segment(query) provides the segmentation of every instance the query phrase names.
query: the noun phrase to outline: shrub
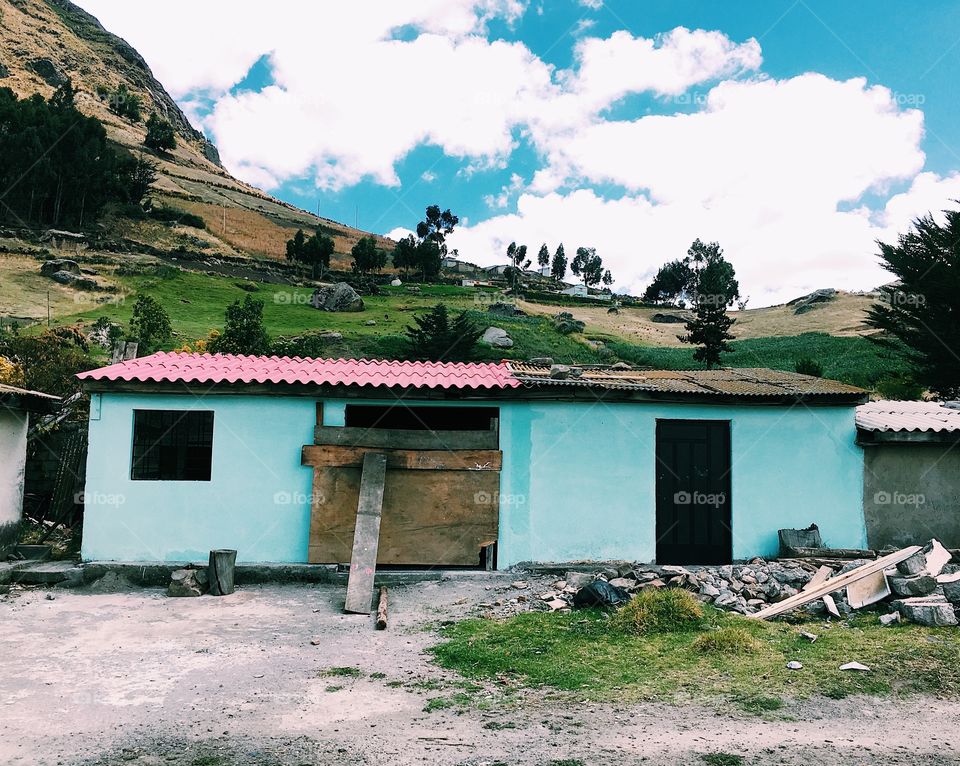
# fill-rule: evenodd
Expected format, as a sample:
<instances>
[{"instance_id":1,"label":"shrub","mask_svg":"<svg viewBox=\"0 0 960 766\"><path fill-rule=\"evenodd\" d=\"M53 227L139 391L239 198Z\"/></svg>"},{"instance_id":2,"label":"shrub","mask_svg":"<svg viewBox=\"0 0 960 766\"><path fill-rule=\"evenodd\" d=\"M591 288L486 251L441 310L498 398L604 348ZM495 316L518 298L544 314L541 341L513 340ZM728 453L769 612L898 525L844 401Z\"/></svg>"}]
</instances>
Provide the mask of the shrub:
<instances>
[{"instance_id":1,"label":"shrub","mask_svg":"<svg viewBox=\"0 0 960 766\"><path fill-rule=\"evenodd\" d=\"M447 308L444 304L436 304L426 315L414 318L415 325L405 329L410 358L434 361L466 361L472 357L479 339L483 331L470 320L466 312L462 312L451 320Z\"/></svg>"},{"instance_id":2,"label":"shrub","mask_svg":"<svg viewBox=\"0 0 960 766\"><path fill-rule=\"evenodd\" d=\"M191 227L201 229L206 229L205 221L199 216L176 208L168 207L154 207L149 214L150 218L166 223Z\"/></svg>"},{"instance_id":3,"label":"shrub","mask_svg":"<svg viewBox=\"0 0 960 766\"><path fill-rule=\"evenodd\" d=\"M877 391L883 399L898 400L920 400L923 394L923 387L905 375L890 375L881 379L876 386Z\"/></svg>"},{"instance_id":4,"label":"shrub","mask_svg":"<svg viewBox=\"0 0 960 766\"><path fill-rule=\"evenodd\" d=\"M810 357L801 357L795 361L795 371L800 374L818 377L823 377L823 368L821 363Z\"/></svg>"},{"instance_id":5,"label":"shrub","mask_svg":"<svg viewBox=\"0 0 960 766\"><path fill-rule=\"evenodd\" d=\"M723 627L700 636L694 641L693 646L697 651L706 654L748 654L757 651L760 647L760 643L744 629L739 627Z\"/></svg>"},{"instance_id":6,"label":"shrub","mask_svg":"<svg viewBox=\"0 0 960 766\"><path fill-rule=\"evenodd\" d=\"M141 356L155 352L171 338L172 332L170 317L159 303L151 296L139 293L135 302L130 323L131 336L139 342L139 352Z\"/></svg>"},{"instance_id":7,"label":"shrub","mask_svg":"<svg viewBox=\"0 0 960 766\"><path fill-rule=\"evenodd\" d=\"M677 632L697 629L701 627L704 615L701 605L692 594L685 590L673 588L643 590L616 613L613 619L614 626L625 632L635 634Z\"/></svg>"}]
</instances>

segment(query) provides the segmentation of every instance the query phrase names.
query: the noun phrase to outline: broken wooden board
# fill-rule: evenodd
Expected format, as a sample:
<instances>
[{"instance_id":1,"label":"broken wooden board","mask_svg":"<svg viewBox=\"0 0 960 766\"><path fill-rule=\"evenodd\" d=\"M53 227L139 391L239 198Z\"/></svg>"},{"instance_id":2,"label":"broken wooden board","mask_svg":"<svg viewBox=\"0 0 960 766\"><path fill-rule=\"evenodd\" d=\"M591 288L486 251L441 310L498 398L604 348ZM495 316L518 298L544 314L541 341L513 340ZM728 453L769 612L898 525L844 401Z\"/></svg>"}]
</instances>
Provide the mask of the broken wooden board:
<instances>
[{"instance_id":1,"label":"broken wooden board","mask_svg":"<svg viewBox=\"0 0 960 766\"><path fill-rule=\"evenodd\" d=\"M493 430L463 431L443 431L324 426L315 427L314 442L318 445L328 445L390 449L438 450L498 449L498 432Z\"/></svg>"},{"instance_id":2,"label":"broken wooden board","mask_svg":"<svg viewBox=\"0 0 960 766\"><path fill-rule=\"evenodd\" d=\"M502 466L502 452L498 450L390 450L385 452L389 469L417 470L453 470L500 471ZM316 467L358 467L362 465L364 456L371 449L363 447L316 445L305 445L302 450L301 464Z\"/></svg>"},{"instance_id":3,"label":"broken wooden board","mask_svg":"<svg viewBox=\"0 0 960 766\"><path fill-rule=\"evenodd\" d=\"M828 613L835 618L840 619L841 615L834 599L831 595L824 595L822 599Z\"/></svg>"},{"instance_id":4,"label":"broken wooden board","mask_svg":"<svg viewBox=\"0 0 960 766\"><path fill-rule=\"evenodd\" d=\"M379 542L386 467L386 455L370 451L364 458L357 510L353 545L345 606L344 610L351 613L366 614L370 613Z\"/></svg>"},{"instance_id":5,"label":"broken wooden board","mask_svg":"<svg viewBox=\"0 0 960 766\"><path fill-rule=\"evenodd\" d=\"M847 585L846 592L848 602L851 608L858 609L878 602L889 596L891 592L886 576L882 570Z\"/></svg>"},{"instance_id":6,"label":"broken wooden board","mask_svg":"<svg viewBox=\"0 0 960 766\"><path fill-rule=\"evenodd\" d=\"M865 549L825 548L795 547L784 547L783 552L783 557L790 558L840 559L875 559L877 555L876 551Z\"/></svg>"},{"instance_id":7,"label":"broken wooden board","mask_svg":"<svg viewBox=\"0 0 960 766\"><path fill-rule=\"evenodd\" d=\"M877 572L893 566L920 550L920 546L911 546L896 552L892 553L870 562L848 572L838 575L815 587L792 596L749 616L753 619L768 619L822 598L852 583L856 582Z\"/></svg>"},{"instance_id":8,"label":"broken wooden board","mask_svg":"<svg viewBox=\"0 0 960 766\"><path fill-rule=\"evenodd\" d=\"M801 590L806 591L818 586L829 578L833 574L833 570L830 566L822 565L813 576Z\"/></svg>"},{"instance_id":9,"label":"broken wooden board","mask_svg":"<svg viewBox=\"0 0 960 766\"><path fill-rule=\"evenodd\" d=\"M403 470L391 468L386 474L382 514L380 542L377 562L379 566L416 565L479 566L481 549L498 539L500 474L496 471ZM350 561L360 484L361 470L356 467L319 467L314 468L308 555L309 563L337 564Z\"/></svg>"}]
</instances>

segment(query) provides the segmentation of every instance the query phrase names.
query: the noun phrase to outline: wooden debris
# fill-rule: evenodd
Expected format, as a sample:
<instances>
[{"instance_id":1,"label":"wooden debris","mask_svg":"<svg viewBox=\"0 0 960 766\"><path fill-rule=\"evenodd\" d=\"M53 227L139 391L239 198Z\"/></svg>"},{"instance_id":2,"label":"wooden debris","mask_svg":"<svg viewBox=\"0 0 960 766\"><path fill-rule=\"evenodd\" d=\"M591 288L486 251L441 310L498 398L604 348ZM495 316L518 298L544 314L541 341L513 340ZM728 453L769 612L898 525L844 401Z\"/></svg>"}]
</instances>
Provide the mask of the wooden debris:
<instances>
[{"instance_id":1,"label":"wooden debris","mask_svg":"<svg viewBox=\"0 0 960 766\"><path fill-rule=\"evenodd\" d=\"M379 601L377 615L376 630L384 630L387 626L387 586L381 586L379 596Z\"/></svg>"},{"instance_id":2,"label":"wooden debris","mask_svg":"<svg viewBox=\"0 0 960 766\"><path fill-rule=\"evenodd\" d=\"M832 616L839 619L841 616L835 601L831 595L824 595L822 599L828 613Z\"/></svg>"},{"instance_id":3,"label":"wooden debris","mask_svg":"<svg viewBox=\"0 0 960 766\"><path fill-rule=\"evenodd\" d=\"M833 559L875 559L877 555L876 551L864 549L824 548L792 547L783 548L783 557L809 558L824 559L828 560Z\"/></svg>"},{"instance_id":4,"label":"wooden debris","mask_svg":"<svg viewBox=\"0 0 960 766\"><path fill-rule=\"evenodd\" d=\"M823 545L821 536L817 525L815 523L804 529L779 529L778 533L781 555L787 555L788 549L805 548L819 548Z\"/></svg>"},{"instance_id":5,"label":"wooden debris","mask_svg":"<svg viewBox=\"0 0 960 766\"><path fill-rule=\"evenodd\" d=\"M894 566L920 550L920 546L911 546L900 551L892 553L870 562L850 571L831 578L825 582L807 591L800 592L749 617L757 619L768 619L822 598L849 585L873 574Z\"/></svg>"},{"instance_id":6,"label":"wooden debris","mask_svg":"<svg viewBox=\"0 0 960 766\"><path fill-rule=\"evenodd\" d=\"M846 590L847 599L851 608L856 609L879 602L891 594L891 589L884 572L880 571L849 584Z\"/></svg>"},{"instance_id":7,"label":"wooden debris","mask_svg":"<svg viewBox=\"0 0 960 766\"><path fill-rule=\"evenodd\" d=\"M369 614L371 610L371 600L378 552L386 463L386 457L383 453L369 452L364 457L353 546L345 607L346 613Z\"/></svg>"},{"instance_id":8,"label":"wooden debris","mask_svg":"<svg viewBox=\"0 0 960 766\"><path fill-rule=\"evenodd\" d=\"M802 589L802 591L807 591L819 585L827 580L833 573L833 569L828 566L824 565L819 567L813 577L806 583Z\"/></svg>"},{"instance_id":9,"label":"wooden debris","mask_svg":"<svg viewBox=\"0 0 960 766\"><path fill-rule=\"evenodd\" d=\"M868 672L872 669L858 662L849 662L844 664L839 667L839 670L844 671L853 671Z\"/></svg>"}]
</instances>

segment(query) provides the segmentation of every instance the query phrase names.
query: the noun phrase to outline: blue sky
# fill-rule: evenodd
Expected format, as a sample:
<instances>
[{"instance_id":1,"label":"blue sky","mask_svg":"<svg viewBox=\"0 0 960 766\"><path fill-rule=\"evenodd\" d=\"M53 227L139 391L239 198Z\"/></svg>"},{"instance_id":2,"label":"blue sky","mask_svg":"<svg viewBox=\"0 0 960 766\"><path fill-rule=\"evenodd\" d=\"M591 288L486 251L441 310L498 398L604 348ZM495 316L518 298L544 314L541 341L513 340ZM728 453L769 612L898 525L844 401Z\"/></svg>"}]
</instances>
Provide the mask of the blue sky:
<instances>
[{"instance_id":1,"label":"blue sky","mask_svg":"<svg viewBox=\"0 0 960 766\"><path fill-rule=\"evenodd\" d=\"M482 264L500 262L507 242L595 247L613 269L618 289L638 291L660 263L681 256L694 237L720 240L755 306L782 300L821 286L866 290L886 280L875 259L875 239L891 239L917 215L947 206L960 195L960 128L954 116L960 70L960 4L944 1L855 3L782 0L747 2L544 0L361 0L352 4L235 1L227 15L211 0L172 0L161 8L118 0L81 0L81 4L141 51L163 83L220 148L227 167L236 175L302 207L383 234L413 228L424 207L434 202L453 209L466 223L453 241L463 257Z\"/></svg>"}]
</instances>

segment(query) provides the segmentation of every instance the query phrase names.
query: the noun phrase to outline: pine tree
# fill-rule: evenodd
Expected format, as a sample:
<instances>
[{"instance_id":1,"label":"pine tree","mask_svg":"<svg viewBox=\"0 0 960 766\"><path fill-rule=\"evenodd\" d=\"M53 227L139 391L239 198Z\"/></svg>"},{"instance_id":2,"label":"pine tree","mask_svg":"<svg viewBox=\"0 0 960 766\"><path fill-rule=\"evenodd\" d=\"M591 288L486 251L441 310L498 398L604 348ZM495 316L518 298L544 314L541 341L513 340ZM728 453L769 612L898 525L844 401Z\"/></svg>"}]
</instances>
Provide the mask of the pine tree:
<instances>
[{"instance_id":1,"label":"pine tree","mask_svg":"<svg viewBox=\"0 0 960 766\"><path fill-rule=\"evenodd\" d=\"M537 260L538 266L542 269L548 266L550 261L550 252L545 242L541 247L538 253Z\"/></svg>"},{"instance_id":2,"label":"pine tree","mask_svg":"<svg viewBox=\"0 0 960 766\"><path fill-rule=\"evenodd\" d=\"M426 315L414 318L415 326L410 326L405 331L409 348L409 355L415 359L435 361L466 361L471 358L482 332L469 318L466 312L462 312L451 322L446 305L437 303Z\"/></svg>"},{"instance_id":3,"label":"pine tree","mask_svg":"<svg viewBox=\"0 0 960 766\"><path fill-rule=\"evenodd\" d=\"M704 363L708 369L720 364L720 353L733 351L728 342L735 337L728 331L736 320L728 316L727 309L739 296L739 287L732 265L724 259L720 245L715 242L706 244L697 239L688 251L688 262L692 270L691 285L694 319L686 324L687 334L679 337L682 342L697 345L693 359Z\"/></svg>"},{"instance_id":4,"label":"pine tree","mask_svg":"<svg viewBox=\"0 0 960 766\"><path fill-rule=\"evenodd\" d=\"M898 281L880 288L880 301L868 311L867 323L884 334L873 340L906 357L910 363L915 380L942 398L960 398L960 267L960 210L945 211L945 225L940 225L929 215L917 219L908 233L900 235L895 245L878 243L884 268L895 276Z\"/></svg>"},{"instance_id":5,"label":"pine tree","mask_svg":"<svg viewBox=\"0 0 960 766\"><path fill-rule=\"evenodd\" d=\"M551 264L551 275L555 281L559 282L563 280L566 275L567 263L563 244L560 243L553 257Z\"/></svg>"}]
</instances>

